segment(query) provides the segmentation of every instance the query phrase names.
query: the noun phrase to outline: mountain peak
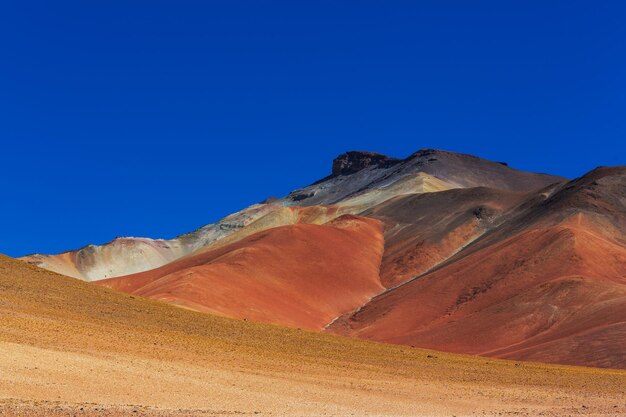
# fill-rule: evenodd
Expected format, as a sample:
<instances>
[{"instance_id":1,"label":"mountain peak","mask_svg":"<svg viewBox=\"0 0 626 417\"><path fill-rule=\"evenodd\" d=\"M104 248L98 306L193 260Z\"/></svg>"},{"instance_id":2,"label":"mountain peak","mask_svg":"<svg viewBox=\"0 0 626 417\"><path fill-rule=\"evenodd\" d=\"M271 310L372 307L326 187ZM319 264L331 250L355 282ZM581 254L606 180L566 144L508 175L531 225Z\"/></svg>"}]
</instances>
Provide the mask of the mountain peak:
<instances>
[{"instance_id":1,"label":"mountain peak","mask_svg":"<svg viewBox=\"0 0 626 417\"><path fill-rule=\"evenodd\" d=\"M348 151L334 159L332 167L332 176L349 175L357 172L369 167L373 166L381 168L387 168L399 162L399 159L389 157L385 155L373 152L359 151Z\"/></svg>"}]
</instances>

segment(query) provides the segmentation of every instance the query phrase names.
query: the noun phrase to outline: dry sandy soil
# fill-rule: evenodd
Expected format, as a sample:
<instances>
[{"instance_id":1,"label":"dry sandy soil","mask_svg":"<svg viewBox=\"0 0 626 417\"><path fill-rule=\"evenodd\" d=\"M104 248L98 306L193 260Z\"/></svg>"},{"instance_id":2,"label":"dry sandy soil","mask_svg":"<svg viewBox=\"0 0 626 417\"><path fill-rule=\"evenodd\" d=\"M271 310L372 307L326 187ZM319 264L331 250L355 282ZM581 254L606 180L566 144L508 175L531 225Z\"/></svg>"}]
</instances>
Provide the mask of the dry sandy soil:
<instances>
[{"instance_id":1,"label":"dry sandy soil","mask_svg":"<svg viewBox=\"0 0 626 417\"><path fill-rule=\"evenodd\" d=\"M617 415L625 409L626 371L512 362L395 346L223 318L191 311L120 293L48 272L6 257L0 259L0 416L31 416L216 415L457 415Z\"/></svg>"}]
</instances>

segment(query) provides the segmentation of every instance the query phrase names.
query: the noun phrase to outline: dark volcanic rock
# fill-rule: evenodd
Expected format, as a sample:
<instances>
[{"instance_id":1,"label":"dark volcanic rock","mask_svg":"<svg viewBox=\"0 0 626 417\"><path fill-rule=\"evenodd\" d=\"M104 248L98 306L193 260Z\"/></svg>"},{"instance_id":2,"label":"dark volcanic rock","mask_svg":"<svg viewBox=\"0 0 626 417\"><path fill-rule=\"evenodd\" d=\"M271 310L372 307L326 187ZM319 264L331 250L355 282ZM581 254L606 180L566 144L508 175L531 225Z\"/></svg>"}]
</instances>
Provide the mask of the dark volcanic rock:
<instances>
[{"instance_id":1,"label":"dark volcanic rock","mask_svg":"<svg viewBox=\"0 0 626 417\"><path fill-rule=\"evenodd\" d=\"M290 194L290 197L292 201L300 201L311 197L315 195L315 193L313 192L310 192L306 193L296 193Z\"/></svg>"},{"instance_id":2,"label":"dark volcanic rock","mask_svg":"<svg viewBox=\"0 0 626 417\"><path fill-rule=\"evenodd\" d=\"M332 172L332 176L349 175L357 172L369 167L374 166L380 168L387 168L401 161L399 159L393 158L380 154L372 152L350 151L339 156L333 161Z\"/></svg>"}]
</instances>

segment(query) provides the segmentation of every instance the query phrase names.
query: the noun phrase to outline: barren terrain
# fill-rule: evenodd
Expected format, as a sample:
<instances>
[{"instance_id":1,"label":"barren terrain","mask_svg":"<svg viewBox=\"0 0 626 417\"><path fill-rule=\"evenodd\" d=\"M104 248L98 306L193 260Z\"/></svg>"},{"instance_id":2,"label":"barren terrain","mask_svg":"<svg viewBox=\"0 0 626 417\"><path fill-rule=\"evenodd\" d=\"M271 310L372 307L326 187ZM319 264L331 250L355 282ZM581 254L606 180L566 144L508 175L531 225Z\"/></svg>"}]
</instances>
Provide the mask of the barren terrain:
<instances>
[{"instance_id":1,"label":"barren terrain","mask_svg":"<svg viewBox=\"0 0 626 417\"><path fill-rule=\"evenodd\" d=\"M198 313L119 293L39 269L19 261L0 257L0 412L6 416L74 415L381 415L617 415L623 411L626 375L624 371L512 362L395 346L229 319Z\"/></svg>"}]
</instances>

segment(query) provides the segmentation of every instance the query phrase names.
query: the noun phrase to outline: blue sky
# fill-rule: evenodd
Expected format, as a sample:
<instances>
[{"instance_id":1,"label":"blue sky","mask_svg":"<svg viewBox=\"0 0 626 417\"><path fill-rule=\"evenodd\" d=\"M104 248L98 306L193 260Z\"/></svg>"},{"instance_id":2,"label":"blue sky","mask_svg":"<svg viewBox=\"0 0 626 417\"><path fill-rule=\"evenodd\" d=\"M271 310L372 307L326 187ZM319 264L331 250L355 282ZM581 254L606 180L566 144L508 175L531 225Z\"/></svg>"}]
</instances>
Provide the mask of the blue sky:
<instances>
[{"instance_id":1,"label":"blue sky","mask_svg":"<svg viewBox=\"0 0 626 417\"><path fill-rule=\"evenodd\" d=\"M420 148L441 148L508 162L512 167L575 177L599 165L617 165L626 163L626 1L530 1L292 2L261 1L135 2L29 2L6 0L0 4L0 183L3 194L0 221L0 253L17 256L33 252L53 253L126 235L168 238L194 229L271 195L281 195L328 175L333 157L347 150L371 150L402 158Z\"/></svg>"}]
</instances>

